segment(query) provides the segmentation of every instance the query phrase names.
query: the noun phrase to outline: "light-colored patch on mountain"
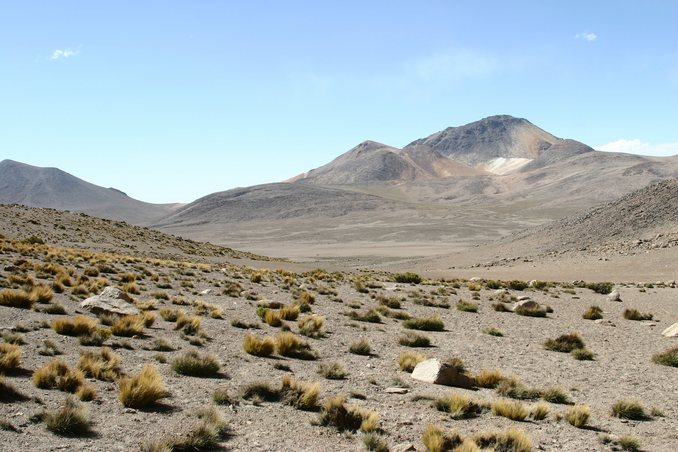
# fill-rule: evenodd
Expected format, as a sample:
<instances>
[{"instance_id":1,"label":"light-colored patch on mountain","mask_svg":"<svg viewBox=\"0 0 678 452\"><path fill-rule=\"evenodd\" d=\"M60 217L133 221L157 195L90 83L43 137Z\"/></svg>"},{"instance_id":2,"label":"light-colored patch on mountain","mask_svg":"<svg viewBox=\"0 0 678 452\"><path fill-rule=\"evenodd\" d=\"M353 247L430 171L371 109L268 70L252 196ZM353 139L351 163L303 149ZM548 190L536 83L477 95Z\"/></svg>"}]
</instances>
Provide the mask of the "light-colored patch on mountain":
<instances>
[{"instance_id":1,"label":"light-colored patch on mountain","mask_svg":"<svg viewBox=\"0 0 678 452\"><path fill-rule=\"evenodd\" d=\"M526 158L512 158L498 157L484 164L479 165L479 168L494 174L501 175L511 174L532 161L534 159Z\"/></svg>"}]
</instances>

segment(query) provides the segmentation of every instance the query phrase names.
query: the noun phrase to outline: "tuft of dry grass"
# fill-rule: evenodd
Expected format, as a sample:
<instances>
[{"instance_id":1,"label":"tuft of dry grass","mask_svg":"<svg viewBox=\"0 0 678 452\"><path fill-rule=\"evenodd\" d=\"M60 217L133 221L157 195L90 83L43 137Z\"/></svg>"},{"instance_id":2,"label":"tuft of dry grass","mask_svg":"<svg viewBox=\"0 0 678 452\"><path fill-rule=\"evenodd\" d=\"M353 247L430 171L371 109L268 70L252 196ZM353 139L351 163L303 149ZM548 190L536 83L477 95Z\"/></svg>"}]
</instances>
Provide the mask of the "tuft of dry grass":
<instances>
[{"instance_id":1,"label":"tuft of dry grass","mask_svg":"<svg viewBox=\"0 0 678 452\"><path fill-rule=\"evenodd\" d=\"M438 410L449 414L454 419L472 418L481 414L483 410L483 406L479 403L467 395L456 392L451 392L443 397L435 400L434 405Z\"/></svg>"},{"instance_id":2,"label":"tuft of dry grass","mask_svg":"<svg viewBox=\"0 0 678 452\"><path fill-rule=\"evenodd\" d=\"M184 434L164 443L169 445L169 450L176 451L208 451L217 449L220 441L228 437L230 431L223 416L215 406L198 409L197 415L199 422Z\"/></svg>"},{"instance_id":3,"label":"tuft of dry grass","mask_svg":"<svg viewBox=\"0 0 678 452\"><path fill-rule=\"evenodd\" d=\"M325 317L323 316L312 314L313 315L308 315L298 320L299 333L305 336L315 338L320 337L324 334L322 330L325 321Z\"/></svg>"},{"instance_id":4,"label":"tuft of dry grass","mask_svg":"<svg viewBox=\"0 0 678 452\"><path fill-rule=\"evenodd\" d=\"M535 317L546 317L548 310L547 308L540 306L517 306L513 312L517 314L522 316Z\"/></svg>"},{"instance_id":5,"label":"tuft of dry grass","mask_svg":"<svg viewBox=\"0 0 678 452\"><path fill-rule=\"evenodd\" d=\"M276 353L282 356L307 360L313 360L317 358L316 354L312 350L309 344L293 333L289 332L279 332L274 339Z\"/></svg>"},{"instance_id":6,"label":"tuft of dry grass","mask_svg":"<svg viewBox=\"0 0 678 452\"><path fill-rule=\"evenodd\" d=\"M23 290L18 290L4 289L0 291L0 306L3 306L16 308L29 309L33 306L34 302L29 293Z\"/></svg>"},{"instance_id":7,"label":"tuft of dry grass","mask_svg":"<svg viewBox=\"0 0 678 452\"><path fill-rule=\"evenodd\" d=\"M520 401L505 399L500 399L492 402L492 410L493 414L507 418L516 421L524 421L527 417L529 413L528 409Z\"/></svg>"},{"instance_id":8,"label":"tuft of dry grass","mask_svg":"<svg viewBox=\"0 0 678 452\"><path fill-rule=\"evenodd\" d=\"M252 334L247 334L243 341L243 347L245 351L249 354L256 356L264 357L269 356L274 352L275 348L275 342L272 338L268 337L260 338Z\"/></svg>"},{"instance_id":9,"label":"tuft of dry grass","mask_svg":"<svg viewBox=\"0 0 678 452\"><path fill-rule=\"evenodd\" d=\"M478 303L471 302L462 300L459 300L456 305L457 310L465 312L471 312L476 313L478 310Z\"/></svg>"},{"instance_id":10,"label":"tuft of dry grass","mask_svg":"<svg viewBox=\"0 0 678 452\"><path fill-rule=\"evenodd\" d=\"M90 335L96 331L98 326L97 320L82 315L78 315L72 318L60 319L56 319L52 321L51 326L52 328L57 334L69 336L83 336Z\"/></svg>"},{"instance_id":11,"label":"tuft of dry grass","mask_svg":"<svg viewBox=\"0 0 678 452\"><path fill-rule=\"evenodd\" d=\"M497 393L502 396L522 400L530 400L539 398L542 394L541 390L534 388L530 388L526 386L521 382L514 378L506 378L501 381L497 387Z\"/></svg>"},{"instance_id":12,"label":"tuft of dry grass","mask_svg":"<svg viewBox=\"0 0 678 452\"><path fill-rule=\"evenodd\" d=\"M601 308L597 306L593 305L586 310L582 316L585 319L589 320L593 320L602 319L603 317L603 312Z\"/></svg>"},{"instance_id":13,"label":"tuft of dry grass","mask_svg":"<svg viewBox=\"0 0 678 452\"><path fill-rule=\"evenodd\" d=\"M175 326L175 330L179 330L187 335L194 335L199 333L201 329L201 319L197 316L192 316L180 314L176 320Z\"/></svg>"},{"instance_id":14,"label":"tuft of dry grass","mask_svg":"<svg viewBox=\"0 0 678 452\"><path fill-rule=\"evenodd\" d=\"M653 320L653 314L649 313L642 313L635 309L625 309L623 313L623 317L628 320L640 321L647 320Z\"/></svg>"},{"instance_id":15,"label":"tuft of dry grass","mask_svg":"<svg viewBox=\"0 0 678 452\"><path fill-rule=\"evenodd\" d=\"M492 336L498 337L502 337L504 336L504 332L500 329L496 327L492 326L487 326L483 331L483 332Z\"/></svg>"},{"instance_id":16,"label":"tuft of dry grass","mask_svg":"<svg viewBox=\"0 0 678 452\"><path fill-rule=\"evenodd\" d=\"M480 432L474 435L473 439L477 446L485 450L518 452L532 452L532 445L528 436L521 430L510 428L504 431L484 432Z\"/></svg>"},{"instance_id":17,"label":"tuft of dry grass","mask_svg":"<svg viewBox=\"0 0 678 452\"><path fill-rule=\"evenodd\" d=\"M594 359L594 355L593 352L585 348L578 348L571 351L570 354L577 360L583 361L587 360L589 361Z\"/></svg>"},{"instance_id":18,"label":"tuft of dry grass","mask_svg":"<svg viewBox=\"0 0 678 452\"><path fill-rule=\"evenodd\" d=\"M86 377L95 378L104 381L115 381L121 375L120 364L120 356L116 354L108 347L103 347L99 352L93 351L88 351L81 353L78 367Z\"/></svg>"},{"instance_id":19,"label":"tuft of dry grass","mask_svg":"<svg viewBox=\"0 0 678 452\"><path fill-rule=\"evenodd\" d=\"M349 351L354 354L365 356L370 355L371 351L371 346L369 342L366 338L361 338L361 339L350 344Z\"/></svg>"},{"instance_id":20,"label":"tuft of dry grass","mask_svg":"<svg viewBox=\"0 0 678 452\"><path fill-rule=\"evenodd\" d=\"M142 334L145 327L145 323L146 321L144 315L135 315L133 316L122 316L115 319L111 325L111 331L113 335L121 337L130 337Z\"/></svg>"},{"instance_id":21,"label":"tuft of dry grass","mask_svg":"<svg viewBox=\"0 0 678 452\"><path fill-rule=\"evenodd\" d=\"M164 320L168 322L176 322L177 318L181 315L186 315L185 311L178 309L166 308L162 308L159 312L160 317Z\"/></svg>"},{"instance_id":22,"label":"tuft of dry grass","mask_svg":"<svg viewBox=\"0 0 678 452\"><path fill-rule=\"evenodd\" d=\"M124 406L130 408L144 408L167 396L167 392L164 383L160 374L153 365L146 364L139 373L131 377L124 377L119 380L119 399Z\"/></svg>"},{"instance_id":23,"label":"tuft of dry grass","mask_svg":"<svg viewBox=\"0 0 678 452\"><path fill-rule=\"evenodd\" d=\"M405 346L416 348L417 347L429 347L431 344L430 338L422 334L417 333L413 331L408 331L401 335L399 339L399 344Z\"/></svg>"},{"instance_id":24,"label":"tuft of dry grass","mask_svg":"<svg viewBox=\"0 0 678 452\"><path fill-rule=\"evenodd\" d=\"M413 371L417 364L425 360L426 358L425 356L416 352L412 351L405 351L399 354L398 363L401 370L411 373Z\"/></svg>"},{"instance_id":25,"label":"tuft of dry grass","mask_svg":"<svg viewBox=\"0 0 678 452\"><path fill-rule=\"evenodd\" d=\"M43 412L42 417L46 424L47 429L60 436L81 436L90 434L91 424L88 412L84 406L72 397L68 397L59 409Z\"/></svg>"},{"instance_id":26,"label":"tuft of dry grass","mask_svg":"<svg viewBox=\"0 0 678 452\"><path fill-rule=\"evenodd\" d=\"M589 406L576 404L567 411L565 415L565 419L572 425L578 428L583 428L587 423L589 419L590 415L590 410Z\"/></svg>"},{"instance_id":27,"label":"tuft of dry grass","mask_svg":"<svg viewBox=\"0 0 678 452\"><path fill-rule=\"evenodd\" d=\"M530 411L530 415L533 419L538 421L541 420L546 419L549 413L549 405L543 402L538 402L531 407Z\"/></svg>"},{"instance_id":28,"label":"tuft of dry grass","mask_svg":"<svg viewBox=\"0 0 678 452\"><path fill-rule=\"evenodd\" d=\"M541 395L544 400L551 403L558 404L566 404L570 403L569 398L567 394L563 389L555 387L547 388L543 390Z\"/></svg>"},{"instance_id":29,"label":"tuft of dry grass","mask_svg":"<svg viewBox=\"0 0 678 452\"><path fill-rule=\"evenodd\" d=\"M32 377L33 382L36 387L43 389L58 389L65 392L74 393L85 383L83 374L78 370L72 370L61 360L57 358L53 360L45 366L35 370Z\"/></svg>"},{"instance_id":30,"label":"tuft of dry grass","mask_svg":"<svg viewBox=\"0 0 678 452\"><path fill-rule=\"evenodd\" d=\"M21 348L17 345L5 343L0 343L0 373L4 373L9 372L17 368L20 364Z\"/></svg>"},{"instance_id":31,"label":"tuft of dry grass","mask_svg":"<svg viewBox=\"0 0 678 452\"><path fill-rule=\"evenodd\" d=\"M653 355L652 360L654 363L667 366L678 367L678 346L668 349L663 352L657 353Z\"/></svg>"},{"instance_id":32,"label":"tuft of dry grass","mask_svg":"<svg viewBox=\"0 0 678 452\"><path fill-rule=\"evenodd\" d=\"M437 315L432 317L418 318L416 317L406 320L402 323L403 327L408 329L412 329L426 331L444 331L444 324L442 320Z\"/></svg>"},{"instance_id":33,"label":"tuft of dry grass","mask_svg":"<svg viewBox=\"0 0 678 452\"><path fill-rule=\"evenodd\" d=\"M29 293L29 297L32 303L37 303L44 304L48 303L53 299L54 293L50 287L45 285L38 285L33 287Z\"/></svg>"},{"instance_id":34,"label":"tuft of dry grass","mask_svg":"<svg viewBox=\"0 0 678 452\"><path fill-rule=\"evenodd\" d=\"M492 370L484 369L474 376L475 385L482 388L486 388L493 389L497 387L501 381L503 381L505 378L498 369Z\"/></svg>"},{"instance_id":35,"label":"tuft of dry grass","mask_svg":"<svg viewBox=\"0 0 678 452\"><path fill-rule=\"evenodd\" d=\"M333 380L341 380L345 378L347 374L342 364L338 362L333 362L331 363L323 363L318 366L318 373L328 379Z\"/></svg>"},{"instance_id":36,"label":"tuft of dry grass","mask_svg":"<svg viewBox=\"0 0 678 452\"><path fill-rule=\"evenodd\" d=\"M435 425L429 424L421 435L421 440L428 452L444 452L451 451L462 444L462 439L460 435L457 431L453 431L447 433Z\"/></svg>"},{"instance_id":37,"label":"tuft of dry grass","mask_svg":"<svg viewBox=\"0 0 678 452\"><path fill-rule=\"evenodd\" d=\"M271 387L268 382L261 381L248 384L240 389L240 397L244 400L249 400L257 404L263 401L274 402L280 400L280 391Z\"/></svg>"},{"instance_id":38,"label":"tuft of dry grass","mask_svg":"<svg viewBox=\"0 0 678 452\"><path fill-rule=\"evenodd\" d=\"M339 395L326 400L321 409L319 424L325 426L333 426L339 431L348 431L355 432L359 430L366 433L376 430L378 423L378 413L361 407L346 405L346 400L344 396Z\"/></svg>"},{"instance_id":39,"label":"tuft of dry grass","mask_svg":"<svg viewBox=\"0 0 678 452\"><path fill-rule=\"evenodd\" d=\"M641 403L636 400L622 400L616 402L611 409L612 416L624 419L635 420L646 420L648 417Z\"/></svg>"},{"instance_id":40,"label":"tuft of dry grass","mask_svg":"<svg viewBox=\"0 0 678 452\"><path fill-rule=\"evenodd\" d=\"M320 386L318 383L308 383L302 382L290 375L284 375L282 381L282 386L280 392L281 397L284 403L293 406L298 409L308 411L314 411L318 409L318 401Z\"/></svg>"},{"instance_id":41,"label":"tuft of dry grass","mask_svg":"<svg viewBox=\"0 0 678 452\"><path fill-rule=\"evenodd\" d=\"M579 335L575 333L570 333L562 335L555 339L549 339L544 342L544 348L554 351L567 353L571 352L576 349L581 349L585 347L585 345L583 341Z\"/></svg>"},{"instance_id":42,"label":"tuft of dry grass","mask_svg":"<svg viewBox=\"0 0 678 452\"><path fill-rule=\"evenodd\" d=\"M212 377L216 375L220 369L221 365L215 356L211 354L201 354L195 351L188 351L179 357L175 358L171 365L172 369L176 372L183 375L199 377Z\"/></svg>"}]
</instances>

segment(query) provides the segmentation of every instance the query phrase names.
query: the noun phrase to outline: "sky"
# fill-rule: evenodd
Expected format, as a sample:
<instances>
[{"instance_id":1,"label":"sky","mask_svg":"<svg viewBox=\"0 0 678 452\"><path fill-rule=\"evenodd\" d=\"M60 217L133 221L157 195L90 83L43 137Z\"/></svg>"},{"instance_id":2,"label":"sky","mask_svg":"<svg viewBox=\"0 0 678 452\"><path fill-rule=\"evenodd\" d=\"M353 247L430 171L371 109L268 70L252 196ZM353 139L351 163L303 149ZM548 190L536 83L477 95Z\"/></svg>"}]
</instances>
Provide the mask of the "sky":
<instances>
[{"instance_id":1,"label":"sky","mask_svg":"<svg viewBox=\"0 0 678 452\"><path fill-rule=\"evenodd\" d=\"M0 0L0 158L59 168L95 184L120 189L135 198L150 202L188 202L212 192L283 180L328 162L367 138L398 147L447 127L461 125L499 113L525 118L557 136L579 140L598 149L656 155L678 155L678 2L672 1L361 1L64 1Z\"/></svg>"}]
</instances>

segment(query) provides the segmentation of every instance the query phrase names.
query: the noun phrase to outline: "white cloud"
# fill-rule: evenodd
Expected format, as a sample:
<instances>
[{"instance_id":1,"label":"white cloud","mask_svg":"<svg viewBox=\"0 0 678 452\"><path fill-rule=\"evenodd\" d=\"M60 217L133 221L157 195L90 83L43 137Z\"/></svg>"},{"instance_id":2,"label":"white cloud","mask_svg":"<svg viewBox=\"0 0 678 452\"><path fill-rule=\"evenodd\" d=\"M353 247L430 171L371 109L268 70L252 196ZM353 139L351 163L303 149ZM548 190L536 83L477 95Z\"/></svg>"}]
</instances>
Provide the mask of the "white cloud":
<instances>
[{"instance_id":1,"label":"white cloud","mask_svg":"<svg viewBox=\"0 0 678 452\"><path fill-rule=\"evenodd\" d=\"M616 141L599 146L596 149L600 151L609 152L617 152L653 156L669 156L678 155L678 142L659 144L651 144L642 142L638 139L629 140L621 139Z\"/></svg>"},{"instance_id":2,"label":"white cloud","mask_svg":"<svg viewBox=\"0 0 678 452\"><path fill-rule=\"evenodd\" d=\"M49 59L53 60L57 60L63 58L69 58L75 56L79 54L79 50L75 50L68 48L64 48L66 49L58 49L53 52L51 58Z\"/></svg>"},{"instance_id":3,"label":"white cloud","mask_svg":"<svg viewBox=\"0 0 678 452\"><path fill-rule=\"evenodd\" d=\"M575 35L575 39L582 39L591 42L595 41L598 37L596 33L590 32L583 32Z\"/></svg>"}]
</instances>

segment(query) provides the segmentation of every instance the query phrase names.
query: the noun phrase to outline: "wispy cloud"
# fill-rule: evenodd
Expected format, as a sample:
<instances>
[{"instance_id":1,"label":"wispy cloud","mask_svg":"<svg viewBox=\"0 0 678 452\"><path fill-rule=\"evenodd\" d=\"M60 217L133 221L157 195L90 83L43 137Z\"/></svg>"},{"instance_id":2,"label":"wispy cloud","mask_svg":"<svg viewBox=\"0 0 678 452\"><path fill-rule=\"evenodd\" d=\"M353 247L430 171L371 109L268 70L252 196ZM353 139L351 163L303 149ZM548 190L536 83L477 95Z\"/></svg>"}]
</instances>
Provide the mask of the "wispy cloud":
<instances>
[{"instance_id":1,"label":"wispy cloud","mask_svg":"<svg viewBox=\"0 0 678 452\"><path fill-rule=\"evenodd\" d=\"M575 35L575 39L579 39L584 40L588 42L593 42L597 40L598 36L596 33L590 32L581 32L583 33L578 33Z\"/></svg>"},{"instance_id":2,"label":"wispy cloud","mask_svg":"<svg viewBox=\"0 0 678 452\"><path fill-rule=\"evenodd\" d=\"M611 152L617 152L653 156L669 156L678 155L678 142L659 144L655 144L645 143L638 139L629 140L621 139L616 141L599 146L596 149L600 151Z\"/></svg>"},{"instance_id":3,"label":"wispy cloud","mask_svg":"<svg viewBox=\"0 0 678 452\"><path fill-rule=\"evenodd\" d=\"M66 49L56 49L52 54L50 59L52 60L56 60L69 58L75 56L79 54L79 50L75 50L68 48L64 48Z\"/></svg>"}]
</instances>

